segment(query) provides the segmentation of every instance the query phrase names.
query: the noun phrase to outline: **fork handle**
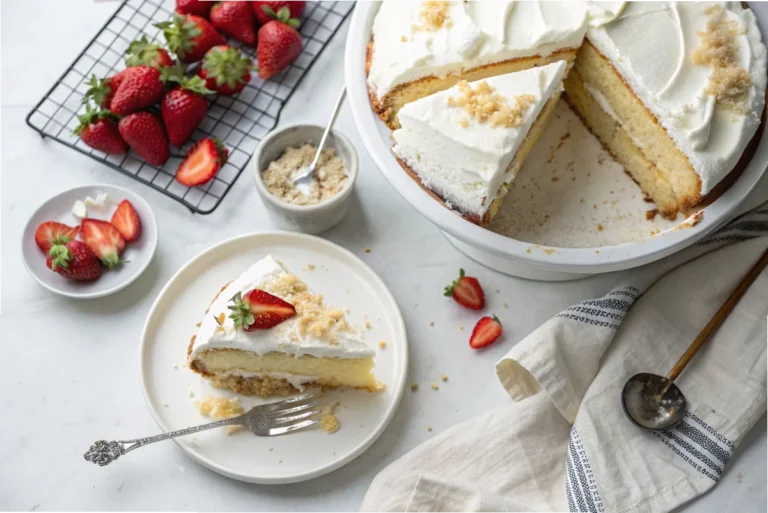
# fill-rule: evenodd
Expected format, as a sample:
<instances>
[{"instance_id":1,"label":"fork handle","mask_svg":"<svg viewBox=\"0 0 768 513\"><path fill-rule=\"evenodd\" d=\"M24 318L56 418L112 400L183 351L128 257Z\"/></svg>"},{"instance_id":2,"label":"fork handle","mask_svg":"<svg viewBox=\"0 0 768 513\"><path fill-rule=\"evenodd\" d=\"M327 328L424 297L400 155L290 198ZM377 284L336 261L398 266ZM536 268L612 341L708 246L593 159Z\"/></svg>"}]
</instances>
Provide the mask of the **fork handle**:
<instances>
[{"instance_id":1,"label":"fork handle","mask_svg":"<svg viewBox=\"0 0 768 513\"><path fill-rule=\"evenodd\" d=\"M219 427L233 425L241 425L243 420L239 417L234 417L218 421L161 434L155 436L123 441L110 441L100 440L94 443L84 455L85 461L90 461L104 467L124 454L135 449L152 443Z\"/></svg>"}]
</instances>

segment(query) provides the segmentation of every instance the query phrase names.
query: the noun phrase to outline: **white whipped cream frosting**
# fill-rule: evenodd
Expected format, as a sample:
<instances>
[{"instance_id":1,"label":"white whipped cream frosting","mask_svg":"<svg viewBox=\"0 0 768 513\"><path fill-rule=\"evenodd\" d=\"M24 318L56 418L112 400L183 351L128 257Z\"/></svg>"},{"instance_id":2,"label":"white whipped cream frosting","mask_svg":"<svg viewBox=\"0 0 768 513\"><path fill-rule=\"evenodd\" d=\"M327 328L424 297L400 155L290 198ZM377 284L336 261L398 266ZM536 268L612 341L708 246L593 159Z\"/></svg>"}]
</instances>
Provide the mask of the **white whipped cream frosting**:
<instances>
[{"instance_id":1,"label":"white whipped cream frosting","mask_svg":"<svg viewBox=\"0 0 768 513\"><path fill-rule=\"evenodd\" d=\"M401 128L392 133L396 144L392 150L417 173L425 186L439 193L446 201L464 212L482 215L497 196L502 183L511 181L514 177L506 175L508 167L542 108L556 90L561 87L566 65L565 61L559 61L550 65L484 79L497 93L505 97L510 105L514 105L514 97L525 94L534 96L534 101L525 109L522 124L515 128L492 126L487 122L480 123L461 107L448 105L448 97L460 95L457 86L405 105L399 113ZM461 125L463 120L469 121L466 127Z\"/></svg>"},{"instance_id":2,"label":"white whipped cream frosting","mask_svg":"<svg viewBox=\"0 0 768 513\"><path fill-rule=\"evenodd\" d=\"M375 354L357 334L339 331L335 333L336 343L310 336L302 336L298 328L299 315L295 316L270 329L247 332L235 329L233 320L229 318L231 299L238 291L242 294L253 289L261 288L288 272L273 256L269 255L254 264L225 288L212 303L198 331L189 360L193 360L202 350L228 348L253 352L261 355L272 352L278 352L296 356L309 355L320 357L347 358L367 358ZM222 312L226 317L221 331L215 318ZM291 340L291 334L296 335L296 341Z\"/></svg>"},{"instance_id":3,"label":"white whipped cream frosting","mask_svg":"<svg viewBox=\"0 0 768 513\"><path fill-rule=\"evenodd\" d=\"M439 76L502 61L538 55L548 55L558 50L580 46L587 28L587 6L586 2L490 1L448 2L448 22L435 31L413 29L421 24L420 15L423 2L409 1L399 2L383 1L374 20L372 31L374 42L373 53L368 78L369 85L380 98L398 85L432 75ZM609 20L610 9L618 10L614 2L603 2L611 7L594 7L595 11Z\"/></svg>"},{"instance_id":4,"label":"white whipped cream frosting","mask_svg":"<svg viewBox=\"0 0 768 513\"><path fill-rule=\"evenodd\" d=\"M706 194L734 168L759 124L765 100L766 76L766 49L762 42L754 14L737 3L718 3L727 9L727 19L737 21L744 33L736 37L741 65L752 76L752 87L749 93L748 114L741 114L715 107L714 97L704 94L713 68L692 63L691 54L700 43L697 31L705 30L709 16L706 11L714 3L706 2L633 2L624 8L613 22L588 31L587 38L614 66L645 105L655 116L690 162L702 181L702 194Z\"/></svg>"}]
</instances>

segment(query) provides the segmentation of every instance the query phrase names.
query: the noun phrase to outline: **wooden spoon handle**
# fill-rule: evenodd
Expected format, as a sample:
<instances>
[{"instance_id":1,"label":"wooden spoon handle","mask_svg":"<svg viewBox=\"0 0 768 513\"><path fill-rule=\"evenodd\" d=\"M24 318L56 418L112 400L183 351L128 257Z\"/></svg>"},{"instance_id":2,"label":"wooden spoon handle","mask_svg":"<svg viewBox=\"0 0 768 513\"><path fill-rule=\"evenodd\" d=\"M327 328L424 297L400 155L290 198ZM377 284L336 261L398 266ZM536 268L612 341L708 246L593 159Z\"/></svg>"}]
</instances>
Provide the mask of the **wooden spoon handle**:
<instances>
[{"instance_id":1,"label":"wooden spoon handle","mask_svg":"<svg viewBox=\"0 0 768 513\"><path fill-rule=\"evenodd\" d=\"M673 382L688 364L693 357L710 337L721 325L750 286L768 264L768 249L767 249L725 301L674 366L668 375L669 383Z\"/></svg>"}]
</instances>

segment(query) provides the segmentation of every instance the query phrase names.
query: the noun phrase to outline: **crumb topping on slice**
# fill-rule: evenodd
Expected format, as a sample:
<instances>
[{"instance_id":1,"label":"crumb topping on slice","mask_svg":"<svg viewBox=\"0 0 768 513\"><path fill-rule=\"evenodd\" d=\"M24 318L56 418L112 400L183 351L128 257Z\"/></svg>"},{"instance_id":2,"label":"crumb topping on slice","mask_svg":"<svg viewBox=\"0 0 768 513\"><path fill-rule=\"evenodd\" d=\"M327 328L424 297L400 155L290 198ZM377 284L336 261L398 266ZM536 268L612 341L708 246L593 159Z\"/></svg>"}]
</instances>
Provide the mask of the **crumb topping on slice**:
<instances>
[{"instance_id":1,"label":"crumb topping on slice","mask_svg":"<svg viewBox=\"0 0 768 513\"><path fill-rule=\"evenodd\" d=\"M502 126L506 128L518 128L523 122L523 117L527 109L535 100L534 95L526 94L515 96L512 105L508 103L506 98L498 93L485 81L480 81L474 89L467 81L463 80L457 84L459 91L459 96L449 96L448 105L459 107L463 109L480 123L488 122L491 127ZM460 122L460 126L465 127L469 125L468 120L464 119Z\"/></svg>"},{"instance_id":2,"label":"crumb topping on slice","mask_svg":"<svg viewBox=\"0 0 768 513\"><path fill-rule=\"evenodd\" d=\"M449 6L449 2L445 1L424 1L419 15L419 23L411 28L415 31L436 31L444 26L449 28L453 25L448 13Z\"/></svg>"},{"instance_id":3,"label":"crumb topping on slice","mask_svg":"<svg viewBox=\"0 0 768 513\"><path fill-rule=\"evenodd\" d=\"M735 38L745 32L736 20L727 21L726 11L722 6L714 5L705 10L709 17L705 30L696 32L700 43L690 56L693 64L709 66L713 68L705 94L715 96L716 104L722 108L744 114L748 109L747 101L749 90L752 84L752 79L750 75L743 67L739 66L739 50Z\"/></svg>"}]
</instances>

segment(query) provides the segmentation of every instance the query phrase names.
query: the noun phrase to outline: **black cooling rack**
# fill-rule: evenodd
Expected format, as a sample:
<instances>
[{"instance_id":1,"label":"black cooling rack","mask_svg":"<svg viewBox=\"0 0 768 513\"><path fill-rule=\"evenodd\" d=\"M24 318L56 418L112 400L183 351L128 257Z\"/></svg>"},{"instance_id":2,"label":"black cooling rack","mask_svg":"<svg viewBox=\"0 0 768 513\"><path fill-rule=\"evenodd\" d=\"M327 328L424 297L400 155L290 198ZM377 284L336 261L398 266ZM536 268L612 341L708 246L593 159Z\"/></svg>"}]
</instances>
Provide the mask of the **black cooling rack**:
<instances>
[{"instance_id":1,"label":"black cooling rack","mask_svg":"<svg viewBox=\"0 0 768 513\"><path fill-rule=\"evenodd\" d=\"M175 5L172 0L125 0L105 25L27 116L27 124L45 137L49 137L153 188L182 203L195 213L208 214L215 210L245 168L257 144L277 123L282 107L353 8L354 2L340 1L308 2L299 28L304 44L303 51L294 64L279 74L266 81L253 74L252 80L239 94L232 96L210 96L208 114L187 144L181 148L172 147L171 158L160 168L146 163L132 151L125 155L107 155L91 148L71 134L78 124L77 114L82 111L81 99L88 88L86 82L94 73L98 77L109 76L124 68L124 54L130 42L144 34L154 41L165 43L162 34L152 24L171 18ZM220 138L230 150L229 160L211 182L200 187L188 188L174 180L175 171L190 146L197 140L210 135ZM240 48L255 61L255 50L228 37L228 44Z\"/></svg>"}]
</instances>

